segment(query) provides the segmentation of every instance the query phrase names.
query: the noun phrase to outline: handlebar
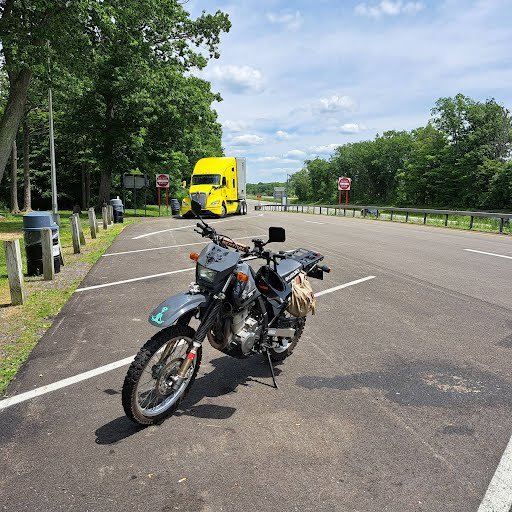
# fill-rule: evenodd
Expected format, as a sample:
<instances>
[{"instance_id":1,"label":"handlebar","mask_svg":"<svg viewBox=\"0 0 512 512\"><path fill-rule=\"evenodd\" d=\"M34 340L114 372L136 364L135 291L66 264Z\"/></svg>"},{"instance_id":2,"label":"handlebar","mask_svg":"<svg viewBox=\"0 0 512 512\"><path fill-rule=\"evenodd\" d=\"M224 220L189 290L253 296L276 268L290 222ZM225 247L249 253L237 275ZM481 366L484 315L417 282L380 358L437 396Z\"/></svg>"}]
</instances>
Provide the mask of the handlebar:
<instances>
[{"instance_id":1,"label":"handlebar","mask_svg":"<svg viewBox=\"0 0 512 512\"><path fill-rule=\"evenodd\" d=\"M197 222L196 227L200 229L194 229L194 231L203 237L207 237L217 244L226 247L230 247L242 253L247 256L252 256L259 258L266 259L268 264L272 261L277 265L277 259L283 260L288 258L293 251L283 252L285 251L274 252L267 250L263 250L263 248L266 244L262 239L253 239L254 248L236 242L228 237L218 234L215 229L211 227L203 221L202 223ZM315 267L319 272L330 273L331 269L326 266L315 265ZM324 258L320 254L316 253L320 257L314 260L317 263Z\"/></svg>"}]
</instances>

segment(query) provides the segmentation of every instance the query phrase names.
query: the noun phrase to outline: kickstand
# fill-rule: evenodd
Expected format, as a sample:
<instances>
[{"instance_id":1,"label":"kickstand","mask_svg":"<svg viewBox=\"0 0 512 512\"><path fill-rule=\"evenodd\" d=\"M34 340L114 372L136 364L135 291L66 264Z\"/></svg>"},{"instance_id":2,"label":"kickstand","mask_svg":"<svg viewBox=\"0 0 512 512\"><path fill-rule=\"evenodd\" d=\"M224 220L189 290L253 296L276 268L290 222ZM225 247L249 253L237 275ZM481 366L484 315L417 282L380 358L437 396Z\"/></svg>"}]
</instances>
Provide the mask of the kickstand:
<instances>
[{"instance_id":1,"label":"kickstand","mask_svg":"<svg viewBox=\"0 0 512 512\"><path fill-rule=\"evenodd\" d=\"M268 364L269 364L270 369L273 381L274 387L275 389L279 389L276 380L274 370L270 355L269 351L267 350L266 352Z\"/></svg>"}]
</instances>

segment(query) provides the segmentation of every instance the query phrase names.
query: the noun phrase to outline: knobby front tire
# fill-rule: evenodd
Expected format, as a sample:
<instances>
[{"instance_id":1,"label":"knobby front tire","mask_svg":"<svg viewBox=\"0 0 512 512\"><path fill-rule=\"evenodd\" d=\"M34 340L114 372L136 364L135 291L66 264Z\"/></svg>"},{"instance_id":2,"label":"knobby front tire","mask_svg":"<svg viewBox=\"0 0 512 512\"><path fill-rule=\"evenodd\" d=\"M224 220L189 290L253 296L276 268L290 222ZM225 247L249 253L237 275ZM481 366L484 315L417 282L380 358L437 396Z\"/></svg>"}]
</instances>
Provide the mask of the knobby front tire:
<instances>
[{"instance_id":1,"label":"knobby front tire","mask_svg":"<svg viewBox=\"0 0 512 512\"><path fill-rule=\"evenodd\" d=\"M145 343L130 366L124 381L122 392L122 404L127 417L134 422L142 426L146 426L159 423L165 418L173 414L189 391L196 377L201 362L202 352L202 347L198 348L197 354L185 380L177 390L171 390L171 377L176 375L184 359L191 348L195 330L188 326L177 324L160 331Z\"/></svg>"}]
</instances>

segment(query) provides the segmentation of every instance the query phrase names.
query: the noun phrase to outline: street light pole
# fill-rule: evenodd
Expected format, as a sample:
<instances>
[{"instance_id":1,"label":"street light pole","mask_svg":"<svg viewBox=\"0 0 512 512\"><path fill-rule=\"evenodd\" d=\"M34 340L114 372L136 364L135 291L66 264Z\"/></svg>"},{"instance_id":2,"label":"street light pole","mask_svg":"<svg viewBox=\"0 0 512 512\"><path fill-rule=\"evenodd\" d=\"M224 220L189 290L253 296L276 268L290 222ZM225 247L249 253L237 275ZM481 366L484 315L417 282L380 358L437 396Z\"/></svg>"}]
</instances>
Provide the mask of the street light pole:
<instances>
[{"instance_id":1,"label":"street light pole","mask_svg":"<svg viewBox=\"0 0 512 512\"><path fill-rule=\"evenodd\" d=\"M51 185L52 203L52 214L55 222L60 226L60 217L58 213L57 193L56 176L55 150L54 139L53 101L52 94L51 84L48 91L49 126L50 148ZM51 77L51 66L49 52L50 46L48 40L47 44L48 52L48 66L49 80Z\"/></svg>"}]
</instances>

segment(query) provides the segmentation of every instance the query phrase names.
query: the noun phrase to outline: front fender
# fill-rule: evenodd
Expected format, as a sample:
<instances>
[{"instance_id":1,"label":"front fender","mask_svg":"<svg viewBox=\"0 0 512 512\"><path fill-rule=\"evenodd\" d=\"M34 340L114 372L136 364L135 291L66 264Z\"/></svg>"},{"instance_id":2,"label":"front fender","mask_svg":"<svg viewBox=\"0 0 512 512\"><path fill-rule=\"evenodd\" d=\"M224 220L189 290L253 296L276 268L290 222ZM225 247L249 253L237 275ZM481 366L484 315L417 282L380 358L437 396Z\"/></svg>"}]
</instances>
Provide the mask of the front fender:
<instances>
[{"instance_id":1,"label":"front fender","mask_svg":"<svg viewBox=\"0 0 512 512\"><path fill-rule=\"evenodd\" d=\"M167 299L158 306L149 316L149 323L154 326L160 328L164 328L174 324L180 317L189 312L198 309L202 305L207 303L207 297L202 294L181 293Z\"/></svg>"}]
</instances>

